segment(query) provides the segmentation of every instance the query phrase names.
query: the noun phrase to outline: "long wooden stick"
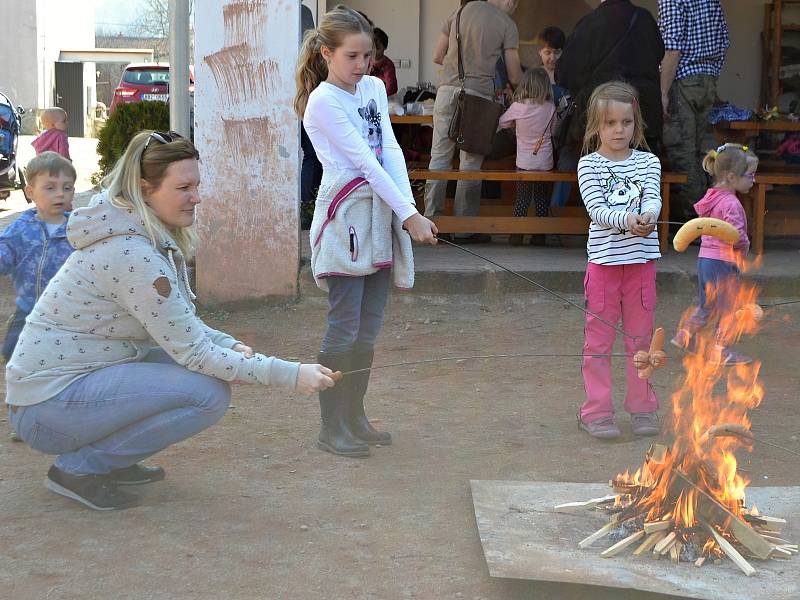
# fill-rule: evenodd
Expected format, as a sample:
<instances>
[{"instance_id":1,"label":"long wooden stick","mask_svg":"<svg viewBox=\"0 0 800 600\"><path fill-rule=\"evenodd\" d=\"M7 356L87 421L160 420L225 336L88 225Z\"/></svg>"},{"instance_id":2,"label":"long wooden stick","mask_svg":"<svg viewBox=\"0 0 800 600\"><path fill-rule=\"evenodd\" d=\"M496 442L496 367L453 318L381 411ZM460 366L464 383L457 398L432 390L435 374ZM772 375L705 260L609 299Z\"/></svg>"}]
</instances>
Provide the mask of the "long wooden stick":
<instances>
[{"instance_id":1,"label":"long wooden stick","mask_svg":"<svg viewBox=\"0 0 800 600\"><path fill-rule=\"evenodd\" d=\"M600 529L584 539L578 544L580 548L585 548L591 545L595 541L605 536L609 532L613 529L618 526L618 523L613 519Z\"/></svg>"},{"instance_id":2,"label":"long wooden stick","mask_svg":"<svg viewBox=\"0 0 800 600\"><path fill-rule=\"evenodd\" d=\"M748 576L754 575L756 571L753 566L723 537L706 521L700 521L711 534L722 550L734 563L738 567Z\"/></svg>"},{"instance_id":3,"label":"long wooden stick","mask_svg":"<svg viewBox=\"0 0 800 600\"><path fill-rule=\"evenodd\" d=\"M643 541L641 545L634 550L633 555L638 556L645 553L649 551L668 534L664 531L659 531L649 535L644 541Z\"/></svg>"},{"instance_id":4,"label":"long wooden stick","mask_svg":"<svg viewBox=\"0 0 800 600\"><path fill-rule=\"evenodd\" d=\"M613 545L602 552L600 556L604 558L612 557L621 552L625 549L632 545L644 536L645 534L644 530L639 530Z\"/></svg>"},{"instance_id":5,"label":"long wooden stick","mask_svg":"<svg viewBox=\"0 0 800 600\"><path fill-rule=\"evenodd\" d=\"M561 504L554 506L554 511L561 513L570 513L579 512L593 508L601 504L609 503L614 501L619 497L619 493L612 495L608 495L603 497L590 499L585 501L572 502Z\"/></svg>"}]
</instances>

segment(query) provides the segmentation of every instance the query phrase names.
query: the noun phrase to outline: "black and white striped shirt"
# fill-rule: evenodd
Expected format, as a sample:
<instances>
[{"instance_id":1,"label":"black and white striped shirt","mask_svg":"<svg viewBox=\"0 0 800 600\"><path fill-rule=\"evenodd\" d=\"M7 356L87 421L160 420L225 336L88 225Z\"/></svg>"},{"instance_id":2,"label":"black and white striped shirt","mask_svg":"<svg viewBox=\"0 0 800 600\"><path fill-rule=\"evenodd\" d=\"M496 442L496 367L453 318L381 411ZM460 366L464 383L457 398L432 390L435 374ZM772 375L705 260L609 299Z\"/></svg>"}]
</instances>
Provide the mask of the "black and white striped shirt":
<instances>
[{"instance_id":1,"label":"black and white striped shirt","mask_svg":"<svg viewBox=\"0 0 800 600\"><path fill-rule=\"evenodd\" d=\"M644 239L626 230L626 218L629 213L641 214L649 212L658 217L661 210L660 182L661 176L661 167L659 159L651 153L634 150L626 160L612 161L595 152L581 158L578 165L578 182L582 198L591 220L587 248L589 262L606 265L643 263L660 258L658 237L656 230Z\"/></svg>"}]
</instances>

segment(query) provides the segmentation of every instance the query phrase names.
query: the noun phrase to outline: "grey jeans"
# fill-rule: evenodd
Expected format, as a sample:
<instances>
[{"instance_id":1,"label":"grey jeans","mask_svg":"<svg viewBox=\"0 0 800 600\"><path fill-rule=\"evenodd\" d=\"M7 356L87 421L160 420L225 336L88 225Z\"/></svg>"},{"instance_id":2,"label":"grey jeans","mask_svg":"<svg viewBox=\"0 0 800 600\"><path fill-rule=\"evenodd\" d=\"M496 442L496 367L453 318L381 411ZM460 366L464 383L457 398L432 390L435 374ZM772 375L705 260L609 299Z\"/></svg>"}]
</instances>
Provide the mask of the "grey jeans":
<instances>
[{"instance_id":1,"label":"grey jeans","mask_svg":"<svg viewBox=\"0 0 800 600\"><path fill-rule=\"evenodd\" d=\"M451 169L453 156L456 149L455 142L449 139L448 132L452 118L455 113L459 87L445 85L438 87L433 114L433 132L429 170ZM455 216L477 216L479 212L481 187L482 181L474 181L458 180L456 188L454 211ZM430 217L441 215L444 209L447 181L439 180L428 180L425 189L425 216ZM459 170L480 170L484 156L460 151Z\"/></svg>"},{"instance_id":2,"label":"grey jeans","mask_svg":"<svg viewBox=\"0 0 800 600\"><path fill-rule=\"evenodd\" d=\"M230 387L227 382L188 370L172 361L163 350L158 349L149 353L142 362L122 364L97 370L75 381L54 397L41 403L14 409L10 415L11 426L29 446L46 454L56 454L55 467L75 475L105 474L114 469L124 468L148 457L211 426L223 416L230 402Z\"/></svg>"},{"instance_id":3,"label":"grey jeans","mask_svg":"<svg viewBox=\"0 0 800 600\"><path fill-rule=\"evenodd\" d=\"M327 276L329 308L326 331L321 346L321 352L347 352L355 349L360 350L372 349L381 327L391 279L391 269L385 267L370 275L361 277Z\"/></svg>"}]
</instances>

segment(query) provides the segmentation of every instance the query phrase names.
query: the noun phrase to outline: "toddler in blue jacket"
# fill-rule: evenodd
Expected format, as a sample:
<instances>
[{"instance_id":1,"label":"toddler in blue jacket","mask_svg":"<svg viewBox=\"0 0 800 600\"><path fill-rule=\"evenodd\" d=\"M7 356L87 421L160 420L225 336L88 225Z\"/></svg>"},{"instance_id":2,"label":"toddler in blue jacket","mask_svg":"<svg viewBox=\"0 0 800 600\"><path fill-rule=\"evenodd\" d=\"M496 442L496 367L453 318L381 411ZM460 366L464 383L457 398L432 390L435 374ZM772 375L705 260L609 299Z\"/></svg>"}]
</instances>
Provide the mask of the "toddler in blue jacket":
<instances>
[{"instance_id":1,"label":"toddler in blue jacket","mask_svg":"<svg viewBox=\"0 0 800 600\"><path fill-rule=\"evenodd\" d=\"M15 292L16 311L9 320L7 333L2 348L2 356L7 361L13 352L26 318L50 280L64 263L73 250L66 237L66 225L74 194L76 172L71 162L54 151L46 151L31 160L25 170L27 184L25 190L27 197L32 200L35 206L25 211L0 236L0 274L12 276Z\"/></svg>"}]
</instances>

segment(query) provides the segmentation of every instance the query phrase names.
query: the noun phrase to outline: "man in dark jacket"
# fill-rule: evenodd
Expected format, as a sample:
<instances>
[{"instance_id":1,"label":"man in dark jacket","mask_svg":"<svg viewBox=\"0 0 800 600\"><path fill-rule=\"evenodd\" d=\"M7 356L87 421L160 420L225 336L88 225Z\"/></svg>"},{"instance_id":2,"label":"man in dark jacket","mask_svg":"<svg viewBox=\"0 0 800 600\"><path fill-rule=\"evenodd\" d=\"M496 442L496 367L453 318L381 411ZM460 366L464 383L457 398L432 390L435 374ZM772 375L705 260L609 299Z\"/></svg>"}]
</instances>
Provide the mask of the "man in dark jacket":
<instances>
[{"instance_id":1,"label":"man in dark jacket","mask_svg":"<svg viewBox=\"0 0 800 600\"><path fill-rule=\"evenodd\" d=\"M604 0L599 7L581 19L568 39L556 67L556 83L567 89L578 106L571 119L564 142L574 156L575 165L580 153L586 121L586 107L590 96L595 87L608 81L621 80L631 84L638 90L644 119L647 127L645 134L652 151L658 153L662 131L662 115L659 66L664 55L664 47L658 25L648 10L634 5L628 0Z\"/></svg>"}]
</instances>

